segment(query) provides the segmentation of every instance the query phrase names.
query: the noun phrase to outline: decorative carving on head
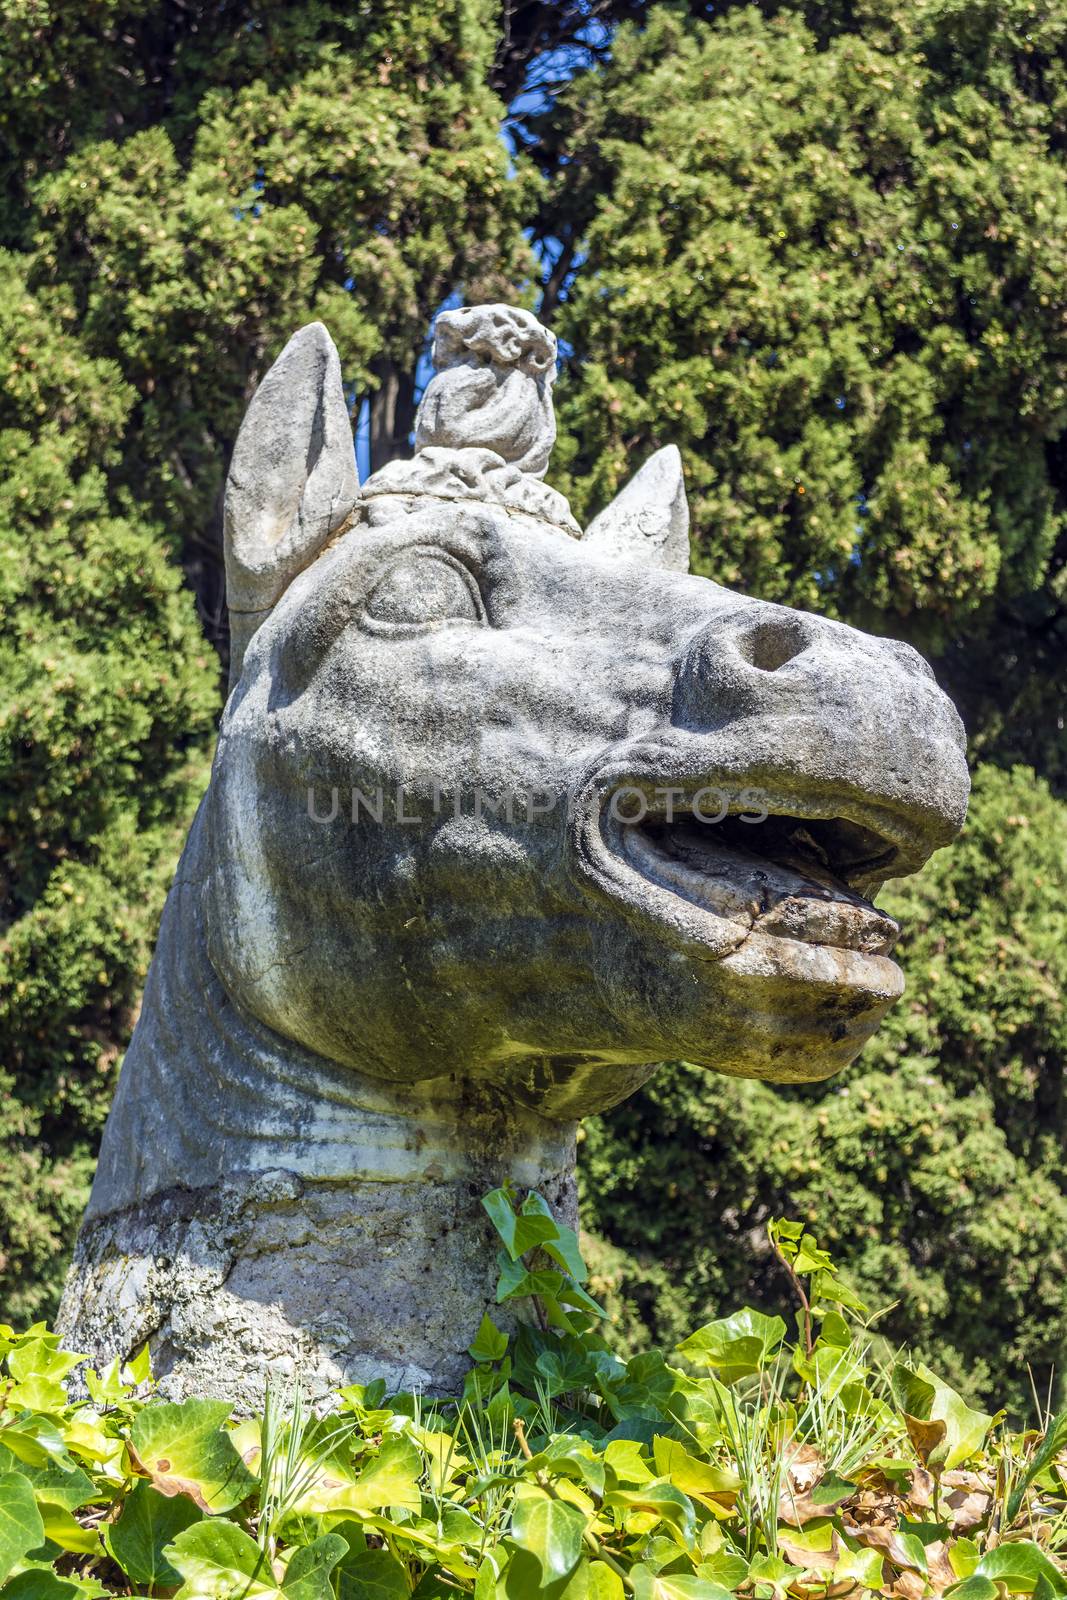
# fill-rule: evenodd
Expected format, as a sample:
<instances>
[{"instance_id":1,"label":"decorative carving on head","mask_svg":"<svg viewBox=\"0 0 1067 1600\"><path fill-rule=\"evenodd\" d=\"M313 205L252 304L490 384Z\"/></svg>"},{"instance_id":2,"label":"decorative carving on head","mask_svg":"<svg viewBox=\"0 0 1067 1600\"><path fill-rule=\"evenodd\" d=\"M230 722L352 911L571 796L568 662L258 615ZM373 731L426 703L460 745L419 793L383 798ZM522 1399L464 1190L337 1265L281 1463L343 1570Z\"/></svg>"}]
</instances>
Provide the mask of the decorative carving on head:
<instances>
[{"instance_id":1,"label":"decorative carving on head","mask_svg":"<svg viewBox=\"0 0 1067 1600\"><path fill-rule=\"evenodd\" d=\"M557 342L554 335L526 310L495 304L445 311L438 316L434 331L433 360L437 372L426 389L416 420L416 450L436 445L456 449L475 447L490 450L525 473L541 478L547 468L556 435L551 393L556 371Z\"/></svg>"},{"instance_id":2,"label":"decorative carving on head","mask_svg":"<svg viewBox=\"0 0 1067 1600\"><path fill-rule=\"evenodd\" d=\"M530 312L502 305L484 305L440 313L434 326L433 359L437 370L425 392L416 419L414 457L389 463L363 485L367 519L373 526L416 509L417 496L447 501L472 500L503 506L512 516L529 518L576 538L582 535L564 496L542 482L556 435L551 393L556 371L556 339Z\"/></svg>"}]
</instances>

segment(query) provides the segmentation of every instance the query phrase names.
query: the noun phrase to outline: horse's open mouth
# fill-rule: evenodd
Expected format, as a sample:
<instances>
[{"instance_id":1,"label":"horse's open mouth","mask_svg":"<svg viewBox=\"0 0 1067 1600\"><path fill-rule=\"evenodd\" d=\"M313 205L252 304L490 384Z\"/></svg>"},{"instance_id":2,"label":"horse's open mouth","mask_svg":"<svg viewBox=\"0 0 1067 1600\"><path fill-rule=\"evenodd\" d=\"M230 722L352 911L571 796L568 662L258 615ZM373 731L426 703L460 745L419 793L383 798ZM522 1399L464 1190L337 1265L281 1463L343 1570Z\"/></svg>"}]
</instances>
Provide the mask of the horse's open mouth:
<instances>
[{"instance_id":1,"label":"horse's open mouth","mask_svg":"<svg viewBox=\"0 0 1067 1600\"><path fill-rule=\"evenodd\" d=\"M874 907L870 898L894 871L898 845L873 828L842 817L810 817L772 813L758 821L751 810L712 821L678 798L668 814L647 812L639 819L627 820L624 803L613 809L607 831L612 852L656 890L685 901L745 934L756 933L874 956L889 956L900 931L895 921Z\"/></svg>"}]
</instances>

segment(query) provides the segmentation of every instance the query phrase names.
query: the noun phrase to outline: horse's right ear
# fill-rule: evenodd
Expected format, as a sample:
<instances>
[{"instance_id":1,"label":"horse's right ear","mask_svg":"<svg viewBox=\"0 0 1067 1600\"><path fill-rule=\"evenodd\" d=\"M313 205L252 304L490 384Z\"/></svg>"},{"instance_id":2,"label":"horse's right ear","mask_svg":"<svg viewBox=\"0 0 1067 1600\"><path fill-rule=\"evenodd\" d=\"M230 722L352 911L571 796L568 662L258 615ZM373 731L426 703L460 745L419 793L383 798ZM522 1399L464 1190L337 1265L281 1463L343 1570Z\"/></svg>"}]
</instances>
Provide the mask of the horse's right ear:
<instances>
[{"instance_id":1,"label":"horse's right ear","mask_svg":"<svg viewBox=\"0 0 1067 1600\"><path fill-rule=\"evenodd\" d=\"M689 571L689 511L685 492L681 457L677 448L671 444L654 453L605 509L590 524L583 537L589 546L613 558L684 573Z\"/></svg>"},{"instance_id":2,"label":"horse's right ear","mask_svg":"<svg viewBox=\"0 0 1067 1600\"><path fill-rule=\"evenodd\" d=\"M230 614L231 644L230 686L238 682L246 644L297 574L309 564L350 515L360 495L351 425L343 392L338 353L324 325L317 322L304 327L291 338L258 387L246 411L234 449L225 490L224 529L227 600Z\"/></svg>"}]
</instances>

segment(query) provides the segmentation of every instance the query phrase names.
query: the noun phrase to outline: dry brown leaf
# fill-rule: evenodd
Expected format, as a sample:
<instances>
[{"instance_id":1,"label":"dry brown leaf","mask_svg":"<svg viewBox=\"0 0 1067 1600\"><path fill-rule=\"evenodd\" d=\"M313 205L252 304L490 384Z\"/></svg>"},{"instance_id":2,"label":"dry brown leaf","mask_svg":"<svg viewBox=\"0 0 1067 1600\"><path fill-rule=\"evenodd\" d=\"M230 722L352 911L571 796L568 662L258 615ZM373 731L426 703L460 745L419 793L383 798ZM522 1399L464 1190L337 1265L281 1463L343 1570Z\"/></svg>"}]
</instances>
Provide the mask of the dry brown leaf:
<instances>
[{"instance_id":1,"label":"dry brown leaf","mask_svg":"<svg viewBox=\"0 0 1067 1600\"><path fill-rule=\"evenodd\" d=\"M926 1554L931 1592L938 1596L959 1580L948 1559L948 1545L943 1541L934 1541L926 1546Z\"/></svg>"},{"instance_id":2,"label":"dry brown leaf","mask_svg":"<svg viewBox=\"0 0 1067 1600\"><path fill-rule=\"evenodd\" d=\"M787 1478L799 1493L815 1486L826 1473L826 1464L821 1454L809 1443L800 1443L787 1458Z\"/></svg>"},{"instance_id":3,"label":"dry brown leaf","mask_svg":"<svg viewBox=\"0 0 1067 1600\"><path fill-rule=\"evenodd\" d=\"M855 1521L866 1524L896 1526L901 1504L899 1495L893 1493L882 1478L883 1488L869 1486L859 1490L852 1498L849 1507L849 1514Z\"/></svg>"},{"instance_id":4,"label":"dry brown leaf","mask_svg":"<svg viewBox=\"0 0 1067 1600\"><path fill-rule=\"evenodd\" d=\"M855 1493L854 1486L848 1485L838 1498L815 1504L810 1497L826 1475L826 1463L821 1454L810 1444L802 1443L789 1455L779 1497L778 1519L798 1529L814 1518L828 1516Z\"/></svg>"},{"instance_id":5,"label":"dry brown leaf","mask_svg":"<svg viewBox=\"0 0 1067 1600\"><path fill-rule=\"evenodd\" d=\"M991 1492L979 1490L969 1491L961 1489L953 1492L944 1498L943 1505L948 1510L951 1529L954 1534L965 1534L987 1522L993 1499Z\"/></svg>"},{"instance_id":6,"label":"dry brown leaf","mask_svg":"<svg viewBox=\"0 0 1067 1600\"><path fill-rule=\"evenodd\" d=\"M789 1581L788 1592L798 1600L835 1600L855 1592L858 1584L851 1578L834 1583L830 1582L829 1576L841 1556L841 1542L836 1530L832 1531L830 1548L825 1551L813 1551L790 1540L788 1533L778 1530L778 1547L780 1552L792 1565L804 1569L800 1576Z\"/></svg>"},{"instance_id":7,"label":"dry brown leaf","mask_svg":"<svg viewBox=\"0 0 1067 1600\"><path fill-rule=\"evenodd\" d=\"M778 1536L778 1547L785 1559L793 1565L805 1568L805 1579L809 1573L813 1576L832 1571L840 1556L840 1539L835 1529L832 1534L830 1549L825 1551L814 1551L789 1539L788 1534L779 1529ZM803 1578L795 1580L798 1585L804 1582Z\"/></svg>"},{"instance_id":8,"label":"dry brown leaf","mask_svg":"<svg viewBox=\"0 0 1067 1600\"><path fill-rule=\"evenodd\" d=\"M947 1431L945 1422L939 1419L926 1421L904 1413L904 1419L910 1439L924 1465L944 1439Z\"/></svg>"},{"instance_id":9,"label":"dry brown leaf","mask_svg":"<svg viewBox=\"0 0 1067 1600\"><path fill-rule=\"evenodd\" d=\"M921 1511L929 1507L934 1496L935 1482L932 1474L924 1467L915 1467L909 1475L909 1485L907 1493L907 1503L910 1508Z\"/></svg>"},{"instance_id":10,"label":"dry brown leaf","mask_svg":"<svg viewBox=\"0 0 1067 1600\"><path fill-rule=\"evenodd\" d=\"M864 1525L847 1522L845 1526L846 1532L868 1548L873 1548L883 1553L896 1568L918 1570L914 1559L908 1552L902 1541L902 1530L896 1527L889 1528L884 1526Z\"/></svg>"},{"instance_id":11,"label":"dry brown leaf","mask_svg":"<svg viewBox=\"0 0 1067 1600\"><path fill-rule=\"evenodd\" d=\"M855 1595L860 1592L858 1582L852 1578L844 1579L834 1583L828 1581L825 1575L804 1573L800 1578L792 1580L789 1586L789 1593L799 1600L843 1600L844 1596Z\"/></svg>"},{"instance_id":12,"label":"dry brown leaf","mask_svg":"<svg viewBox=\"0 0 1067 1600\"><path fill-rule=\"evenodd\" d=\"M944 1492L942 1505L949 1514L948 1518L952 1531L957 1534L966 1533L984 1523L987 1519L993 1502L995 1487L990 1474L963 1470L953 1470L942 1475L941 1487Z\"/></svg>"},{"instance_id":13,"label":"dry brown leaf","mask_svg":"<svg viewBox=\"0 0 1067 1600\"><path fill-rule=\"evenodd\" d=\"M887 1588L883 1588L880 1592L885 1595L895 1597L895 1600L921 1600L927 1592L927 1584L925 1578L915 1570L904 1570L896 1573L892 1584Z\"/></svg>"},{"instance_id":14,"label":"dry brown leaf","mask_svg":"<svg viewBox=\"0 0 1067 1600\"><path fill-rule=\"evenodd\" d=\"M854 1495L853 1485L846 1485L840 1494L832 1498L821 1499L817 1504L811 1499L811 1492L796 1494L790 1493L788 1485L784 1485L779 1498L778 1509L779 1520L795 1528L801 1528L812 1519L829 1517Z\"/></svg>"},{"instance_id":15,"label":"dry brown leaf","mask_svg":"<svg viewBox=\"0 0 1067 1600\"><path fill-rule=\"evenodd\" d=\"M995 1482L994 1476L989 1471L978 1471L963 1469L956 1469L943 1473L940 1480L942 1490L951 1490L980 1491L990 1493L994 1492Z\"/></svg>"}]
</instances>

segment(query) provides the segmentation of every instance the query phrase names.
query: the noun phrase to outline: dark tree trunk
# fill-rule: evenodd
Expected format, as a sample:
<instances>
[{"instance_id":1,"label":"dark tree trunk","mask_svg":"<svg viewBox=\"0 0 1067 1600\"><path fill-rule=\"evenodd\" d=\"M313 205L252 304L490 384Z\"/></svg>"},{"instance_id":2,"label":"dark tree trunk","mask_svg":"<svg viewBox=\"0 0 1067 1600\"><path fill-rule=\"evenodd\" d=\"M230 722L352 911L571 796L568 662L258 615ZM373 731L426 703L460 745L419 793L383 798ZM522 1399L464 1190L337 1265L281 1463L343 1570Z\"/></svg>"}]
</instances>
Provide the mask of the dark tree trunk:
<instances>
[{"instance_id":1,"label":"dark tree trunk","mask_svg":"<svg viewBox=\"0 0 1067 1600\"><path fill-rule=\"evenodd\" d=\"M412 372L401 368L390 358L383 356L371 363L371 370L379 385L370 396L370 467L372 473L409 450L409 438L413 428L416 410L414 377Z\"/></svg>"}]
</instances>

